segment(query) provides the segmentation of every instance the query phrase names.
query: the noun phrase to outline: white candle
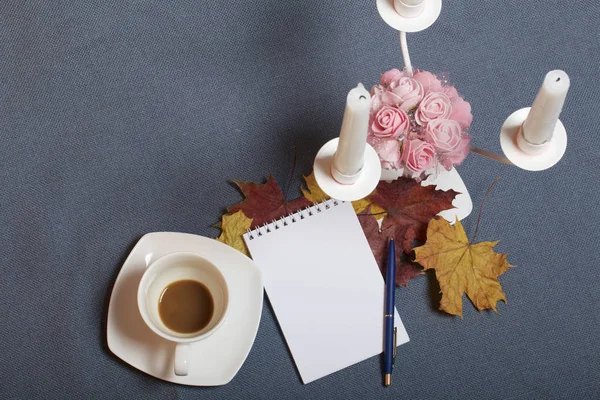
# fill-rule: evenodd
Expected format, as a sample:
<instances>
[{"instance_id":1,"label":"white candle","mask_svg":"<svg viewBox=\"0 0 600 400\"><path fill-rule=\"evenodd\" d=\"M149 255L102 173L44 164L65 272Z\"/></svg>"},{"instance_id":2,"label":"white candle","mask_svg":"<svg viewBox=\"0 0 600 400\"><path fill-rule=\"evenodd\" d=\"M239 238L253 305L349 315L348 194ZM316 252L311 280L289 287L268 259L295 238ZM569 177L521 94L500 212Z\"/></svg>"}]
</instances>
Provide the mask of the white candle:
<instances>
[{"instance_id":1,"label":"white candle","mask_svg":"<svg viewBox=\"0 0 600 400\"><path fill-rule=\"evenodd\" d=\"M346 106L342 124L338 146L334 158L332 172L333 177L340 183L345 184L352 184L357 180L364 163L364 156L368 129L369 115L371 100L369 93L360 82L357 87L353 89L348 93Z\"/></svg>"},{"instance_id":2,"label":"white candle","mask_svg":"<svg viewBox=\"0 0 600 400\"><path fill-rule=\"evenodd\" d=\"M541 145L551 140L553 133L564 103L570 84L570 80L567 74L561 70L553 70L547 74L535 99L528 116L522 127L522 133L525 140L531 144L536 145Z\"/></svg>"}]
</instances>

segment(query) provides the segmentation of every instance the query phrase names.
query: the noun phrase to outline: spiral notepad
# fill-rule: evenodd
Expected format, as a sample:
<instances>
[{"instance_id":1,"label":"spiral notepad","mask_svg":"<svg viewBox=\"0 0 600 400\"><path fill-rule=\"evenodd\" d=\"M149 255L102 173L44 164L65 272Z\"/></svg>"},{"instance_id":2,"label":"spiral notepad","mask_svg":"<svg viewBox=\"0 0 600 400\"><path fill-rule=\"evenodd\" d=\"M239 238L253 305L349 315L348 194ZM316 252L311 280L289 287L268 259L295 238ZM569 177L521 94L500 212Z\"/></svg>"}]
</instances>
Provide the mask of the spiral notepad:
<instances>
[{"instance_id":1,"label":"spiral notepad","mask_svg":"<svg viewBox=\"0 0 600 400\"><path fill-rule=\"evenodd\" d=\"M351 203L334 200L328 200L251 231L244 235L244 239L253 258L263 273L264 286L303 382L307 383L381 353L383 348L384 281L375 260ZM396 311L396 325L398 329L397 345L408 342L408 336ZM373 377L380 375L377 369Z\"/></svg>"}]
</instances>

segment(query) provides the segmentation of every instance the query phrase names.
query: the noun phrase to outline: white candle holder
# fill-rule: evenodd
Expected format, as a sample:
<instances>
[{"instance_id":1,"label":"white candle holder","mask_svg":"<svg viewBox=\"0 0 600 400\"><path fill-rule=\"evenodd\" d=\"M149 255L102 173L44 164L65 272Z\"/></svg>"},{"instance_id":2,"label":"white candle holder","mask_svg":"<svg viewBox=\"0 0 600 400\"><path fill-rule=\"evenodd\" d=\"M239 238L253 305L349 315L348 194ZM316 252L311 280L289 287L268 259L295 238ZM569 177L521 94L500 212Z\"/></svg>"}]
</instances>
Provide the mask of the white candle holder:
<instances>
[{"instance_id":1,"label":"white candle holder","mask_svg":"<svg viewBox=\"0 0 600 400\"><path fill-rule=\"evenodd\" d=\"M500 138L501 147L505 155L511 163L520 168L531 171L539 171L547 169L553 166L561 159L565 152L567 145L567 137L566 130L562 122L558 119L553 131L552 138L544 144L533 144L527 141L523 135L522 127L532 107L527 107L519 110L511 114L504 123L501 129Z\"/></svg>"},{"instance_id":2,"label":"white candle holder","mask_svg":"<svg viewBox=\"0 0 600 400\"><path fill-rule=\"evenodd\" d=\"M354 201L367 197L376 187L379 182L381 175L381 166L379 158L375 150L367 143L365 147L364 160L363 166L359 172L352 176L346 176L342 174L334 168L333 160L338 147L339 138L335 138L326 143L319 151L315 159L314 166L314 174L318 185L326 194L335 199L346 201ZM347 182L355 182L350 184L345 184L338 181L334 176L338 179Z\"/></svg>"},{"instance_id":3,"label":"white candle holder","mask_svg":"<svg viewBox=\"0 0 600 400\"><path fill-rule=\"evenodd\" d=\"M404 32L416 32L424 30L433 24L439 16L441 11L442 0L377 0L377 7L381 17L386 23L396 30Z\"/></svg>"}]
</instances>

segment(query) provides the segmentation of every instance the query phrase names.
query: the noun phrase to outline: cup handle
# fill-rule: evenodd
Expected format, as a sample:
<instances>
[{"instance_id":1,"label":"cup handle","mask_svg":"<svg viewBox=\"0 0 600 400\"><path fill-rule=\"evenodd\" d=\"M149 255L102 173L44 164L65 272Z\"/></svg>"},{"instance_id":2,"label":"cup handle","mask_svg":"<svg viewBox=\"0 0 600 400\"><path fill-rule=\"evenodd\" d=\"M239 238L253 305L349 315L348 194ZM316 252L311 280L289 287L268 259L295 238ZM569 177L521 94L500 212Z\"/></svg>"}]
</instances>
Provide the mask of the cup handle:
<instances>
[{"instance_id":1,"label":"cup handle","mask_svg":"<svg viewBox=\"0 0 600 400\"><path fill-rule=\"evenodd\" d=\"M178 343L175 348L174 367L174 371L175 375L180 376L187 376L189 369L189 360L188 356L189 352L189 344L185 343Z\"/></svg>"}]
</instances>

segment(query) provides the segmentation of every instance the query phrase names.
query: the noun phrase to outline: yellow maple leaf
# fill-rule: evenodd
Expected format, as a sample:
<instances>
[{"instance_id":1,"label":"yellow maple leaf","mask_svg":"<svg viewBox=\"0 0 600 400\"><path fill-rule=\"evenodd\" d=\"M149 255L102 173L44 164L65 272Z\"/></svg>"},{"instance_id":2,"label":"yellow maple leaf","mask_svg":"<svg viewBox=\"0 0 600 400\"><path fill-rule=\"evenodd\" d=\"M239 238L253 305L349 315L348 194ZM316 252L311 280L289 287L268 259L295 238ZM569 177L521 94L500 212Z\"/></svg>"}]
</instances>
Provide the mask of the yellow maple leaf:
<instances>
[{"instance_id":1,"label":"yellow maple leaf","mask_svg":"<svg viewBox=\"0 0 600 400\"><path fill-rule=\"evenodd\" d=\"M491 309L495 311L497 302L501 300L506 302L506 296L497 278L512 266L508 263L506 254L494 253L493 248L498 242L483 242L475 244L470 243L462 225L458 219L453 227L444 218L432 219L428 226L426 243L422 246L415 248L416 262L420 264L426 269L434 269L441 289L442 297L440 304L440 310L462 317L462 297L465 292L478 310Z\"/></svg>"},{"instance_id":2,"label":"yellow maple leaf","mask_svg":"<svg viewBox=\"0 0 600 400\"><path fill-rule=\"evenodd\" d=\"M359 214L370 206L373 203L367 198L362 198L364 199L357 200L352 202L352 205L356 214ZM378 210L381 208L377 207L379 206L373 205L372 209L375 208ZM372 214L374 214L379 211L372 211ZM379 218L383 217L383 215L381 216L377 216L377 218Z\"/></svg>"},{"instance_id":3,"label":"yellow maple leaf","mask_svg":"<svg viewBox=\"0 0 600 400\"><path fill-rule=\"evenodd\" d=\"M305 198L314 203L322 202L323 201L329 199L329 196L325 193L322 190L318 185L313 171L308 177L303 175L306 185L306 189L303 187L300 188Z\"/></svg>"},{"instance_id":4,"label":"yellow maple leaf","mask_svg":"<svg viewBox=\"0 0 600 400\"><path fill-rule=\"evenodd\" d=\"M252 219L248 218L241 210L235 213L223 215L221 225L222 229L222 233L216 240L226 244L241 252L247 256L249 256L246 246L243 239L242 235L248 231L252 223Z\"/></svg>"},{"instance_id":5,"label":"yellow maple leaf","mask_svg":"<svg viewBox=\"0 0 600 400\"><path fill-rule=\"evenodd\" d=\"M369 204L371 205L371 214L375 216L378 219L385 217L387 214L386 210L378 205L373 203L369 200ZM361 201L366 200L364 199L362 200L358 200ZM366 208L368 206L365 206L365 210Z\"/></svg>"},{"instance_id":6,"label":"yellow maple leaf","mask_svg":"<svg viewBox=\"0 0 600 400\"><path fill-rule=\"evenodd\" d=\"M303 177L306 183L306 189L302 187L301 190L305 198L314 203L317 203L329 199L328 194L324 193L317 183L313 171L311 174ZM381 218L385 216L385 210L378 206L372 203L370 199L368 197L352 202L352 204L356 214L359 214L371 205L371 213L376 215L377 218Z\"/></svg>"}]
</instances>

